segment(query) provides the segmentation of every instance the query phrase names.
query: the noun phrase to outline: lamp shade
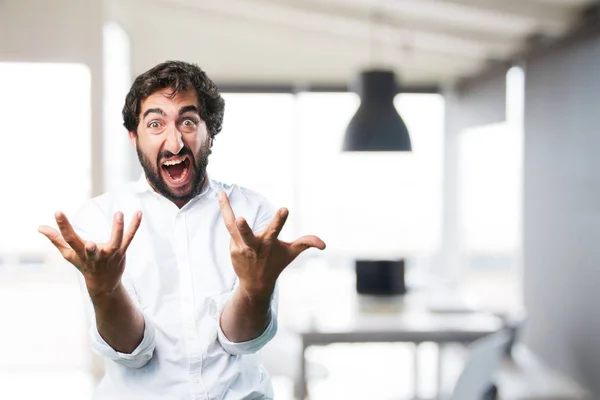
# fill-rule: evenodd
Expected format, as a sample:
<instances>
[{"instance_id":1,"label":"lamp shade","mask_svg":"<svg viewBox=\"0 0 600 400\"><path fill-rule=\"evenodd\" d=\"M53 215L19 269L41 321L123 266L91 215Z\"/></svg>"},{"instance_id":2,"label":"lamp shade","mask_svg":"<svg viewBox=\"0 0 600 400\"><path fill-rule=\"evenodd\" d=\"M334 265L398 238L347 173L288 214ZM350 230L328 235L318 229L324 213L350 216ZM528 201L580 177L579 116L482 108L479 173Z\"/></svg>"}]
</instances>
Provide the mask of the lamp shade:
<instances>
[{"instance_id":1,"label":"lamp shade","mask_svg":"<svg viewBox=\"0 0 600 400\"><path fill-rule=\"evenodd\" d=\"M408 130L404 122L394 107L394 98L398 91L393 71L385 70L369 70L361 72L357 83L356 92L360 95L361 102L358 109L348 125L343 142L343 151L412 151L411 141Z\"/></svg>"}]
</instances>

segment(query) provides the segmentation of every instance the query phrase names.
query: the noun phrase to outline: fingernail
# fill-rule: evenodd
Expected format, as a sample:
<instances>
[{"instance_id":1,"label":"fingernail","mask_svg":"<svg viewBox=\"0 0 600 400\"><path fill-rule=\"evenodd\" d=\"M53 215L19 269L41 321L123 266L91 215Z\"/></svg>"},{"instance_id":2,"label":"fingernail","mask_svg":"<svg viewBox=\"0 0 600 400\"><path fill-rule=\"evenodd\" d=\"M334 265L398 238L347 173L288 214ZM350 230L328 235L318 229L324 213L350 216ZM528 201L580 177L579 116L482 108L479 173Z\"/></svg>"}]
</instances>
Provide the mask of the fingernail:
<instances>
[{"instance_id":1,"label":"fingernail","mask_svg":"<svg viewBox=\"0 0 600 400\"><path fill-rule=\"evenodd\" d=\"M142 211L138 211L137 213L137 217L140 218L142 217Z\"/></svg>"},{"instance_id":2,"label":"fingernail","mask_svg":"<svg viewBox=\"0 0 600 400\"><path fill-rule=\"evenodd\" d=\"M55 215L55 219L58 220L60 219L61 221L62 217L62 213L60 211L56 211L54 215Z\"/></svg>"},{"instance_id":3,"label":"fingernail","mask_svg":"<svg viewBox=\"0 0 600 400\"><path fill-rule=\"evenodd\" d=\"M122 222L123 220L123 214L121 212L117 212L116 216L116 220L119 222Z\"/></svg>"}]
</instances>

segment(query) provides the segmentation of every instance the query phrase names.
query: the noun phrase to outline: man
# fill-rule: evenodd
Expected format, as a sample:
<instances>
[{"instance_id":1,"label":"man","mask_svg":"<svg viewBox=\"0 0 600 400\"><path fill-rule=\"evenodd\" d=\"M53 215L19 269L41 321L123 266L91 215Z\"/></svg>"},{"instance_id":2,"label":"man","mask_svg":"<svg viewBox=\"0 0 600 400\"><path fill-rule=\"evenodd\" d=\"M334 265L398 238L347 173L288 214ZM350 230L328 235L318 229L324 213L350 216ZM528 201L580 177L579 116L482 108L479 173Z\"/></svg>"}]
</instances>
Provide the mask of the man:
<instances>
[{"instance_id":1,"label":"man","mask_svg":"<svg viewBox=\"0 0 600 400\"><path fill-rule=\"evenodd\" d=\"M266 399L274 397L270 380L255 353L273 337L277 328L277 300L276 281L281 272L303 251L311 247L325 249L323 241L315 236L305 236L291 243L280 241L278 237L288 215L287 209L275 210L263 197L247 189L210 180L206 172L211 146L222 125L224 102L215 85L197 65L180 62L165 62L138 76L127 96L123 112L124 123L144 171L141 179L116 192L105 194L86 203L70 222L62 212L55 213L59 231L47 226L40 227L40 232L49 238L65 258L81 272L90 316L94 322L91 327L92 347L105 358L106 374L96 391L96 399ZM124 229L124 215L132 218L128 228Z\"/></svg>"}]
</instances>

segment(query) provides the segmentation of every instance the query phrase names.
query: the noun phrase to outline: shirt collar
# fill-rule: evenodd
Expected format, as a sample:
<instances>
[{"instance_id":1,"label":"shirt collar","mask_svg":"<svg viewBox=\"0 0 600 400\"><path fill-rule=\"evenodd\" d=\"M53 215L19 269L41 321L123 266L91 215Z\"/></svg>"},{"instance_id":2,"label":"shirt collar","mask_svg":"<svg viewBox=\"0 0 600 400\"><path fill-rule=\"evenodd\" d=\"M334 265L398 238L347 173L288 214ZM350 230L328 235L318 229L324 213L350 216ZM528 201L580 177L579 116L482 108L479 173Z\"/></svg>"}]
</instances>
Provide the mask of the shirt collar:
<instances>
[{"instance_id":1,"label":"shirt collar","mask_svg":"<svg viewBox=\"0 0 600 400\"><path fill-rule=\"evenodd\" d=\"M140 177L134 184L134 189L136 193L143 193L145 192L154 191L152 187L149 184L146 178L145 173L142 172Z\"/></svg>"}]
</instances>

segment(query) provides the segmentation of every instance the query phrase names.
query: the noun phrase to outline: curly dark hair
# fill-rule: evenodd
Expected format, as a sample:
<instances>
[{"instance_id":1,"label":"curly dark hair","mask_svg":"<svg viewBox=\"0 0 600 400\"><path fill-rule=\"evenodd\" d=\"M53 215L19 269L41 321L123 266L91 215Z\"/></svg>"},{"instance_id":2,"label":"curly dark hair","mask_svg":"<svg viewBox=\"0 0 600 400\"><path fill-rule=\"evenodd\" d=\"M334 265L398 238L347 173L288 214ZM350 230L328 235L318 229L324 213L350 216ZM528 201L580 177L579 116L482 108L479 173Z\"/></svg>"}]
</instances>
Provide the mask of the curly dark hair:
<instances>
[{"instance_id":1,"label":"curly dark hair","mask_svg":"<svg viewBox=\"0 0 600 400\"><path fill-rule=\"evenodd\" d=\"M125 127L128 131L136 133L140 118L142 101L158 90L168 88L173 88L173 96L192 87L196 90L200 116L205 122L210 136L214 138L222 129L225 102L221 96L215 83L195 64L179 61L166 61L154 67L136 78L126 98L122 113Z\"/></svg>"}]
</instances>

